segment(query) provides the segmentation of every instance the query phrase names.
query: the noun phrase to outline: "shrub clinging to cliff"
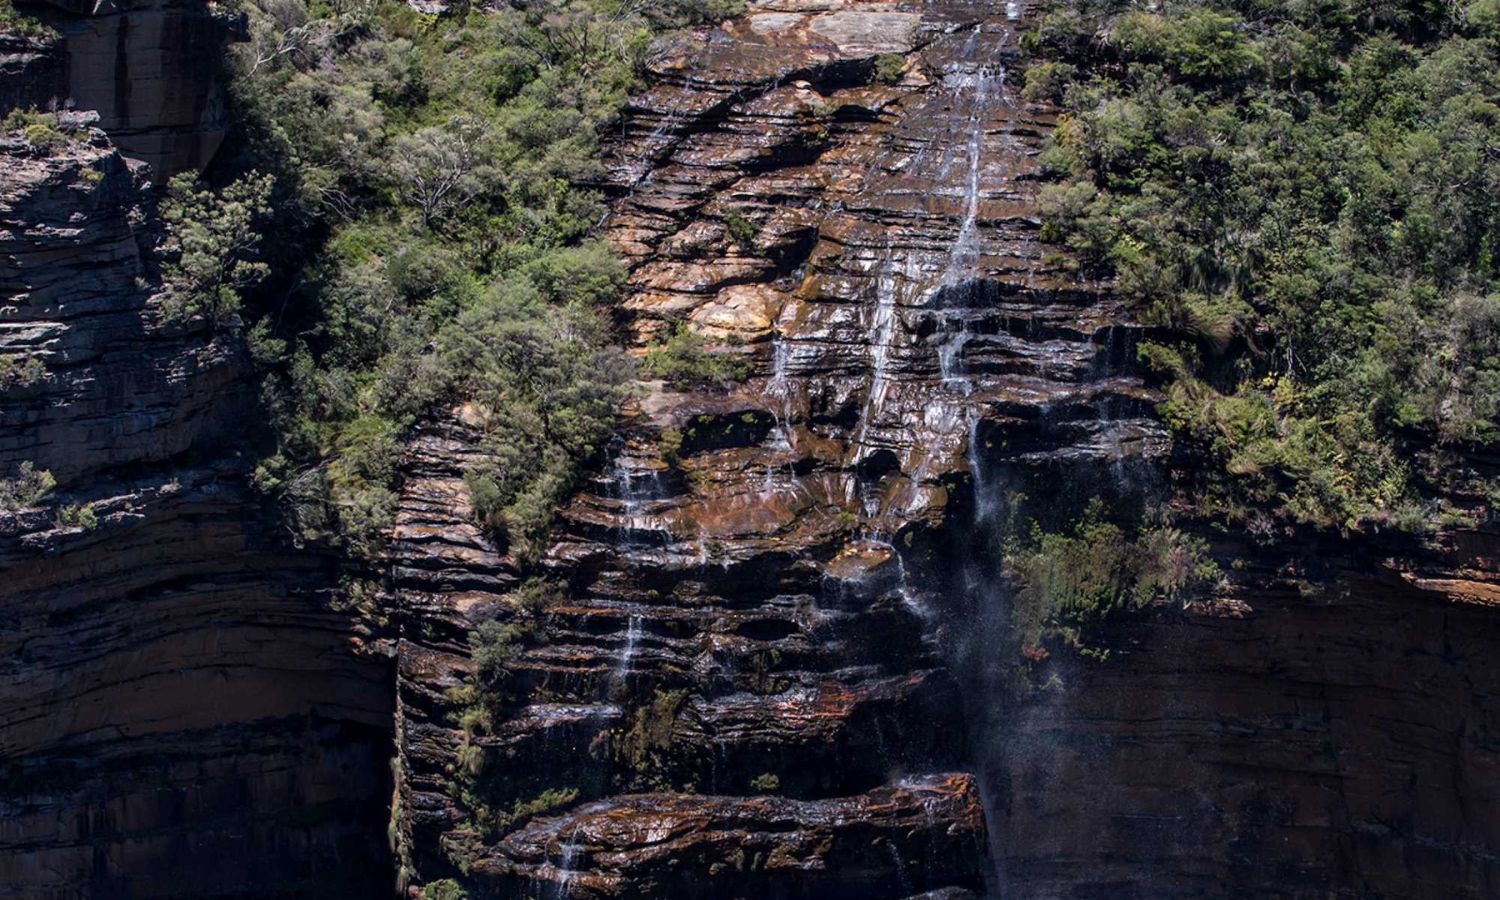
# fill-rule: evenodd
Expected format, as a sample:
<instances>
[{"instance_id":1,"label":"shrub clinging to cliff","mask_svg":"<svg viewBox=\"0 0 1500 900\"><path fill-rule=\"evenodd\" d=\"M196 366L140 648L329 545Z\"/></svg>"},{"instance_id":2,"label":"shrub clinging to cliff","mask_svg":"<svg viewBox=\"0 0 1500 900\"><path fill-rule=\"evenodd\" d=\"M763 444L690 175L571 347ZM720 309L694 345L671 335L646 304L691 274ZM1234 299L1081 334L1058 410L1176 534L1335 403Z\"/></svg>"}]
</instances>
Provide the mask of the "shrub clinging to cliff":
<instances>
[{"instance_id":1,"label":"shrub clinging to cliff","mask_svg":"<svg viewBox=\"0 0 1500 900\"><path fill-rule=\"evenodd\" d=\"M1041 648L1049 638L1059 637L1076 646L1085 646L1081 630L1100 624L1115 614L1159 604L1173 606L1208 595L1220 586L1221 574L1216 563L1207 556L1205 542L1169 525L1150 525L1130 535L1119 525L1105 519L1103 504L1096 499L1079 519L1063 530L1048 533L1034 523L1029 534L1006 549L1005 562L1014 582L1013 619L1024 648Z\"/></svg>"}]
</instances>

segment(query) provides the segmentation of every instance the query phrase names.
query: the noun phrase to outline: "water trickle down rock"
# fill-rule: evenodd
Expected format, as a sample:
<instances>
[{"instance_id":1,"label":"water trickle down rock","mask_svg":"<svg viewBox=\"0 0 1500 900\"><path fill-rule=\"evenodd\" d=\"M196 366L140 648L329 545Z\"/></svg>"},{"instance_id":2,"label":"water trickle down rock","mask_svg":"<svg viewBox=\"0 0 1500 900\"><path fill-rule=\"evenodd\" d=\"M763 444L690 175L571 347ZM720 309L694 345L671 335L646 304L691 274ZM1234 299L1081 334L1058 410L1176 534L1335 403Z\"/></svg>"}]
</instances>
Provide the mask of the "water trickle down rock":
<instances>
[{"instance_id":1,"label":"water trickle down rock","mask_svg":"<svg viewBox=\"0 0 1500 900\"><path fill-rule=\"evenodd\" d=\"M578 802L477 840L442 781L458 736L441 693L472 667L458 642L413 641L401 685L424 736L403 746L413 859L422 874L446 871L442 842L462 840L471 876L502 894L563 878L553 863L558 834L579 834L589 850L565 883L572 897L664 896L959 897L1004 883L1013 896L1056 896L1126 884L1199 896L1230 891L1242 877L1228 848L1247 834L1207 820L1230 773L1217 763L1194 766L1191 786L1157 778L1147 756L1222 741L1210 694L1181 687L1222 677L1164 631L1145 638L1166 647L1136 691L1127 667L1081 672L1077 703L992 711L1002 690L973 652L996 654L1004 615L992 555L915 577L902 553L910 541L980 520L1000 522L1006 487L1084 492L1155 469L1167 444L1133 360L1138 333L1112 294L1072 282L1047 259L1038 238L1036 156L1054 120L1050 108L1022 100L1010 79L1024 8L961 3L890 5L838 1L805 11L758 5L739 19L668 42L653 57L656 85L634 101L607 165L616 196L604 230L630 262L629 291L620 309L636 349L682 323L754 362L755 376L734 390L680 392L658 383L629 410L622 465L658 474L653 491L630 501L619 476L594 479L567 507L545 566L570 584L549 636L510 664L514 694L485 746L496 806L530 798L546 787L579 787ZM1298 618L1263 627L1207 615L1193 633L1237 692L1276 655L1224 664L1235 640L1301 632ZM1140 747L1110 729L1138 701L1175 723L1174 703L1193 710L1193 735L1171 737L1166 724L1137 723L1156 743ZM406 588L459 628L470 596L446 576L422 576ZM1193 820L1200 841L1177 835L1146 865L1137 815ZM428 558L428 571L503 573L464 538ZM895 85L872 82L874 57L900 52L907 63ZM1249 822L1270 800L1250 789L1226 792ZM753 225L753 240L728 233L733 216ZM471 528L449 507L445 535ZM510 575L482 589L495 600Z\"/></svg>"},{"instance_id":2,"label":"water trickle down rock","mask_svg":"<svg viewBox=\"0 0 1500 900\"><path fill-rule=\"evenodd\" d=\"M581 786L580 807L547 814L498 841L468 841L472 873L500 888L563 879L542 848L552 835L582 831L590 852L566 881L570 896L666 896L757 880L787 896L894 896L939 889L982 891L988 870L978 792L962 773L962 706L933 639L931 611L896 550L900 534L942 520L950 491L964 482L971 420L998 405L1037 420L1042 403L1081 410L1112 391L1141 392L1129 377L1095 372L1095 332L1120 320L1108 302L1067 293L1042 261L1030 208L1032 157L1049 122L1047 110L1014 101L1005 76L1016 33L985 5L930 5L899 11L856 2L809 13L761 11L663 47L653 60L663 78L635 102L609 166L621 193L604 230L631 262L630 293L622 306L639 347L680 321L750 357L757 374L732 392L678 392L658 383L636 406L610 466L562 512L562 537L546 563L572 585L547 641L523 652L511 667L518 707L486 742L491 766L522 767L506 805L546 786ZM439 848L468 815L441 789L443 752L425 739L404 749L416 866L441 871ZM460 649L427 643L426 668L404 667L403 697L435 739L444 727L439 693L470 669ZM469 599L437 577L407 589L458 622ZM869 82L874 56L902 52L908 67L897 85ZM922 828L906 831L901 797L920 783ZM889 836L851 857L842 834L871 831ZM1102 454L1094 435L1059 442L1063 453ZM748 247L726 233L731 213L756 226ZM642 744L640 724L654 714L667 742ZM1156 448L1160 430L1142 421L1132 449ZM548 746L547 776L515 748ZM758 857L749 849L769 827L779 836ZM664 824L682 817L696 825L691 837ZM681 443L665 456L661 436L671 431Z\"/></svg>"}]
</instances>

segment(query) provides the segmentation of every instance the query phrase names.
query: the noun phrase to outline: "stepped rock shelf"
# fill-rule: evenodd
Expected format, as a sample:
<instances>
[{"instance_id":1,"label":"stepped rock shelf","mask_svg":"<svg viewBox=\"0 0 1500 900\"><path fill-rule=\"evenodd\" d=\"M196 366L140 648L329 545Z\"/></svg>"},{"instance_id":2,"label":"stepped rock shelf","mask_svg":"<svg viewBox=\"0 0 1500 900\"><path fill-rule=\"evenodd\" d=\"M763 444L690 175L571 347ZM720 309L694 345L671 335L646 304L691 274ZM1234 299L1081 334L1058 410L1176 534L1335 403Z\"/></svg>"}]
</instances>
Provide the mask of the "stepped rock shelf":
<instances>
[{"instance_id":1,"label":"stepped rock shelf","mask_svg":"<svg viewBox=\"0 0 1500 900\"><path fill-rule=\"evenodd\" d=\"M1500 541L1492 528L1447 533L1423 545L1372 535L1283 546L1215 545L1241 563L1216 601L1107 626L1108 660L1052 657L1046 691L1022 678L996 551L1014 495L1066 508L1096 494L1127 508L1160 495L1173 458L1134 350L1144 333L1106 286L1073 282L1039 239L1038 159L1056 112L1020 96L1018 39L1034 12L1019 3L786 1L666 40L607 149L603 233L625 256L630 278L615 321L638 353L684 324L748 359L752 376L731 390L683 390L652 382L630 403L605 458L565 507L541 570L565 587L542 628L508 658L502 699L477 723L463 718L475 623L508 615L522 572L474 523L462 474L480 439L469 408L429 417L405 446L398 518L382 563L379 623L342 610L336 561L288 546L273 510L252 492L233 429L253 409L254 377L238 337L162 323L152 309L155 212L140 155L169 170L203 163L225 126L219 92L184 63L228 36L193 2L54 12L65 38L0 41L0 105L37 104L89 80L105 130L51 158L0 145L0 349L44 360L46 378L6 390L0 412L2 471L29 460L57 477L57 500L94 504L97 528L61 527L44 509L0 516L0 898L381 897L455 877L474 898L1053 898L1057 897L1482 898L1500 896ZM118 78L173 98L153 122ZM114 35L115 66L99 66L101 34Z\"/></svg>"},{"instance_id":2,"label":"stepped rock shelf","mask_svg":"<svg viewBox=\"0 0 1500 900\"><path fill-rule=\"evenodd\" d=\"M1180 896L1485 896L1496 885L1499 835L1489 817L1461 812L1496 793L1495 666L1480 649L1496 639L1492 577L1464 560L1494 558L1494 535L1464 534L1421 575L1330 553L1326 589L1310 601L1278 579L1275 560L1249 564L1224 603L1123 629L1109 664L1062 666L1067 691L1041 700L1013 692L1004 597L990 595L997 560L988 542L1007 492L1138 501L1160 485L1168 445L1134 359L1139 332L1110 292L1063 278L1038 239L1036 156L1054 122L1052 109L1022 100L1013 70L1027 10L1014 4L760 4L721 27L680 36L653 58L654 87L635 100L607 159L612 208L603 230L630 262L629 290L619 316L639 348L686 322L698 333L742 348L755 375L729 393L653 387L634 407L602 470L567 507L546 567L571 586L554 630L507 665L515 679L503 723L474 739L499 802L528 801L546 787L578 790L575 801L503 834L479 835L447 785L466 739L445 696L472 667L462 639L467 622L497 605L515 577L468 522L459 470L469 435L460 412L424 435L411 465L392 557L399 613L440 638L405 642L398 653L403 857L426 879L449 874L456 855L475 889L501 896L639 897ZM921 784L923 827L904 823Z\"/></svg>"}]
</instances>

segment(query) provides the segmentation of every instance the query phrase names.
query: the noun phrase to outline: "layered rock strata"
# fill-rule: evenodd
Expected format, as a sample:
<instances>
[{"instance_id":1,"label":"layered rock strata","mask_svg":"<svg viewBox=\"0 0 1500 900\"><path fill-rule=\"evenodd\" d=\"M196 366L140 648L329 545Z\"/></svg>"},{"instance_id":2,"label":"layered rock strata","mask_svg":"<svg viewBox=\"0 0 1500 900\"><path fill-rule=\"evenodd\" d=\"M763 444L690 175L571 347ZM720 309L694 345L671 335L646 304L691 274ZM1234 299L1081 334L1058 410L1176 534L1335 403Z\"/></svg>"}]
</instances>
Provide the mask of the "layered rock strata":
<instances>
[{"instance_id":1,"label":"layered rock strata","mask_svg":"<svg viewBox=\"0 0 1500 900\"><path fill-rule=\"evenodd\" d=\"M325 594L335 586L327 561L289 551L275 519L250 490L236 438L253 397L245 351L233 336L163 323L154 303L154 216L142 164L125 158L97 131L42 155L18 142L0 146L0 342L6 372L0 414L0 477L13 478L26 463L56 479L51 493L0 513L0 835L0 895L30 898L117 897L271 897L316 890L331 896L371 896L391 884L384 844L390 706L385 665L354 655L352 617L330 611Z\"/></svg>"},{"instance_id":2,"label":"layered rock strata","mask_svg":"<svg viewBox=\"0 0 1500 900\"><path fill-rule=\"evenodd\" d=\"M465 720L462 682L474 672L465 635L485 617L511 618L518 572L470 522L460 471L473 440L457 414L418 444L393 553L395 614L406 621L400 678L405 859L419 880L458 876L484 896L1241 896L1482 896L1495 885L1496 836L1481 810L1497 760L1492 662L1478 649L1496 640L1492 535L1450 535L1451 552L1373 540L1288 546L1215 546L1233 576L1224 598L1099 635L1109 658L1054 659L1038 673L1016 654L997 551L1015 509L1067 517L1096 495L1127 511L1160 495L1167 443L1133 352L1140 333L1107 289L1066 279L1038 240L1036 157L1053 122L1051 109L1021 100L1013 73L1021 5L832 3L810 7L765 3L721 27L681 36L653 58L654 87L633 102L608 164L614 209L604 229L631 264L621 321L641 353L684 326L752 364L753 377L733 389L679 389L657 382L638 398L602 469L563 512L561 535L544 566L567 590L507 663L502 702ZM898 839L911 784L968 786L924 807L931 838ZM854 826L853 844L829 820Z\"/></svg>"},{"instance_id":3,"label":"layered rock strata","mask_svg":"<svg viewBox=\"0 0 1500 900\"><path fill-rule=\"evenodd\" d=\"M1022 102L1010 75L1020 14L983 5L846 3L807 13L763 5L723 27L681 37L653 60L656 86L634 101L608 167L617 201L604 230L630 261L630 290L620 312L639 350L684 326L746 357L755 374L733 390L681 390L656 382L636 400L602 470L562 513L561 536L543 566L568 589L546 614L546 626L507 661L504 698L477 728L455 700L473 667L463 635L485 616L507 617L517 574L469 523L460 470L467 437L458 417L417 444L392 553L395 610L428 632L401 652L404 842L407 861L422 881L454 874L497 896L956 896L985 891L991 874L980 792L969 774L962 694L941 653L939 603L907 570L908 549L946 521L954 494L969 495L971 453L982 446L1019 463L1115 467L1150 458L1165 446L1140 381L1126 366L1133 334L1111 298L1062 283L1036 240L1034 158L1051 123L1049 110ZM905 817L918 800L925 824L914 832Z\"/></svg>"},{"instance_id":4,"label":"layered rock strata","mask_svg":"<svg viewBox=\"0 0 1500 900\"><path fill-rule=\"evenodd\" d=\"M1415 570L1376 553L1353 556L1334 547L1309 547L1297 570L1245 572L1232 596L1213 608L1115 629L1103 637L1111 653L1103 664L1074 663L1057 670L1064 687L991 719L994 728L984 760L998 810L988 823L1000 847L1006 896L1303 897L1492 897L1500 878L1500 830L1485 810L1495 802L1500 768L1500 670L1491 651L1500 636L1495 535L1452 535L1451 555L1433 555Z\"/></svg>"}]
</instances>

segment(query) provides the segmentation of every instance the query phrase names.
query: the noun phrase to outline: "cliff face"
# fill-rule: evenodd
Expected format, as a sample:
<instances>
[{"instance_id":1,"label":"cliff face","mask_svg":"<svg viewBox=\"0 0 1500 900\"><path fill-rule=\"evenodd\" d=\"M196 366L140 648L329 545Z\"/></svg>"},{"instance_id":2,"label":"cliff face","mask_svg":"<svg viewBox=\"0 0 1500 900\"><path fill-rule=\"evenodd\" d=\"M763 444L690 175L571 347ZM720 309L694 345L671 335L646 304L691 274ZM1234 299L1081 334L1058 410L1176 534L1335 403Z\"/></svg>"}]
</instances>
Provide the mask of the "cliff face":
<instances>
[{"instance_id":1,"label":"cliff face","mask_svg":"<svg viewBox=\"0 0 1500 900\"><path fill-rule=\"evenodd\" d=\"M204 168L220 145L230 122L220 71L225 43L234 37L240 22L215 13L212 5L196 0L131 0L125 3L45 2L20 4L22 9L48 25L51 33L42 37L0 36L0 113L16 107L69 107L98 113L100 125L126 156L148 162L155 178L164 181L177 172Z\"/></svg>"},{"instance_id":2,"label":"cliff face","mask_svg":"<svg viewBox=\"0 0 1500 900\"><path fill-rule=\"evenodd\" d=\"M247 356L236 338L165 325L153 307L155 221L143 164L123 157L98 130L41 155L18 140L0 145L0 346L8 365L0 417L0 472L11 478L26 462L58 482L50 497L0 516L0 655L5 673L0 682L0 894L21 897L277 896L321 886L332 895L368 896L388 888L384 836L390 710L384 665L355 657L350 617L330 612L324 595L335 584L325 561L287 551L275 520L248 489L235 438L252 406Z\"/></svg>"},{"instance_id":3,"label":"cliff face","mask_svg":"<svg viewBox=\"0 0 1500 900\"><path fill-rule=\"evenodd\" d=\"M837 5L813 14L761 8L721 29L685 36L656 58L657 86L637 100L608 166L618 200L604 229L631 262L628 328L639 348L686 322L699 333L741 344L756 374L734 391L685 392L657 382L637 402L601 473L568 507L546 567L569 585L544 634L506 664L510 680L491 727L464 731L448 695L472 665L461 641L464 627L498 607L515 577L465 521L456 424L420 445L393 550L397 609L430 627L402 651L403 787L408 860L426 881L463 867L481 889L515 897L534 887L573 896L969 896L994 878L959 681L944 654L944 598L915 571L971 496L970 456L981 450L1022 469L1064 465L1076 473L1133 471L1166 445L1139 380L1126 366L1133 334L1113 300L1064 285L1045 261L1032 206L1035 155L1050 123L1048 110L1020 102L1008 72L1020 23L987 5ZM551 791L577 791L575 801L536 819L476 828L493 811L524 807Z\"/></svg>"},{"instance_id":4,"label":"cliff face","mask_svg":"<svg viewBox=\"0 0 1500 900\"><path fill-rule=\"evenodd\" d=\"M1109 291L1065 280L1038 237L1036 161L1054 111L1020 99L1014 72L1022 5L836 3L771 5L671 42L653 58L654 87L634 101L608 159L609 235L631 268L619 323L638 352L686 324L747 358L753 375L735 389L691 390L653 382L631 404L604 461L565 509L542 572L560 587L540 629L514 643L495 704L475 706L463 683L477 668L468 638L483 618L515 619L520 570L473 522L462 474L479 438L464 406L435 417L411 438L376 627L396 670L362 649L329 560L288 548L275 518L248 489L238 438L253 407L248 362L236 337L162 323L154 310L153 213L140 153L170 168L201 164L223 126L212 81L187 76L211 21L196 5L53 12L65 38L0 43L1 103L33 104L84 78L126 153L98 133L43 157L16 143L0 149L0 349L12 363L0 409L0 478L29 461L59 482L40 505L0 515L0 893L23 897L384 896L392 882L460 877L478 897L1488 897L1500 892L1500 739L1496 535L1465 531L1424 547L1370 536L1298 546L1219 543L1215 555L1241 561L1217 602L1111 624L1098 639L1109 656L1022 665L997 570L1013 502L1071 510L1093 495L1128 508L1157 494L1168 446L1134 356L1139 330ZM395 731L394 864L384 853ZM59 524L67 504L88 504L96 524ZM134 102L159 77L162 102Z\"/></svg>"},{"instance_id":5,"label":"cliff face","mask_svg":"<svg viewBox=\"0 0 1500 900\"><path fill-rule=\"evenodd\" d=\"M1496 639L1493 535L1449 535L1446 550L1359 540L1304 547L1218 546L1218 555L1241 560L1219 602L1112 627L1101 636L1111 655L1022 666L997 572L1011 499L1024 492L1032 508L1078 509L1092 495L1129 508L1160 494L1166 439L1134 361L1138 330L1108 291L1064 280L1037 237L1035 157L1053 121L1050 109L1022 101L1011 71L1026 11L1019 6L831 4L813 10L765 4L720 28L684 36L655 57L656 86L635 101L608 163L615 203L604 228L632 266L622 317L639 349L681 324L741 349L755 375L733 391L685 391L654 383L635 405L601 472L567 508L546 568L568 586L546 629L517 650L490 725L464 721L455 690L473 669L464 634L506 606L517 573L470 524L460 471L471 440L459 409L417 443L393 551L392 609L405 626L400 654L403 855L421 880L458 875L486 896L967 896L1484 896L1495 891L1497 834L1483 810L1496 782L1495 661L1480 650Z\"/></svg>"},{"instance_id":6,"label":"cliff face","mask_svg":"<svg viewBox=\"0 0 1500 900\"><path fill-rule=\"evenodd\" d=\"M1056 696L1001 717L988 756L1001 803L989 823L1003 854L1002 873L1012 896L1491 897L1500 883L1500 831L1489 810L1496 799L1500 736L1493 643L1499 637L1491 561L1488 586L1412 585L1374 559L1342 563L1310 593L1286 583L1261 583L1241 594L1253 609L1231 618L1200 615L1130 627L1107 663L1075 667ZM1488 538L1480 558L1494 561L1495 541Z\"/></svg>"}]
</instances>

